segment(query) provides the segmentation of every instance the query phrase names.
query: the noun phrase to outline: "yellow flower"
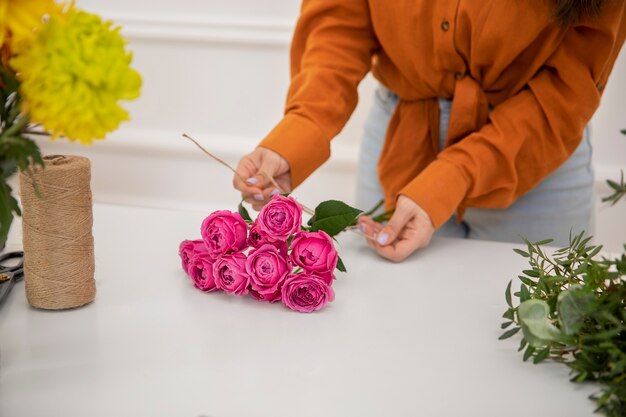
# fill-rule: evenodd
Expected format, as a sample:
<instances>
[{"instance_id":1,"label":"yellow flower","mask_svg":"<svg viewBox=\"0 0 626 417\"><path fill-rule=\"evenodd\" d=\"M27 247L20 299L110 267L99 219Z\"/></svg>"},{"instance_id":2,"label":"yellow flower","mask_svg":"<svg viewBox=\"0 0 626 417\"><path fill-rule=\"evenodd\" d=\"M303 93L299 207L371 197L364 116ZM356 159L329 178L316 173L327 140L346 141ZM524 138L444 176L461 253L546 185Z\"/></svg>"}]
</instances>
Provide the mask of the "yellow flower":
<instances>
[{"instance_id":1,"label":"yellow flower","mask_svg":"<svg viewBox=\"0 0 626 417\"><path fill-rule=\"evenodd\" d=\"M118 100L129 100L138 97L141 84L141 76L129 66L132 58L131 54L125 50L125 40L119 35L119 28L114 28L111 22L104 22L96 15L71 8L58 16L52 16L29 45L10 61L21 83L20 91L24 99L22 112L29 115L31 123L40 123L54 138L62 136L85 143L91 143L93 139L103 139L107 133L116 129L120 122L129 119L128 113L118 105Z\"/></svg>"},{"instance_id":2,"label":"yellow flower","mask_svg":"<svg viewBox=\"0 0 626 417\"><path fill-rule=\"evenodd\" d=\"M20 45L26 40L33 37L38 29L43 25L44 17L61 12L62 5L58 5L52 0L0 0L0 46L4 45L7 38L11 39L11 47L14 51L18 50Z\"/></svg>"}]
</instances>

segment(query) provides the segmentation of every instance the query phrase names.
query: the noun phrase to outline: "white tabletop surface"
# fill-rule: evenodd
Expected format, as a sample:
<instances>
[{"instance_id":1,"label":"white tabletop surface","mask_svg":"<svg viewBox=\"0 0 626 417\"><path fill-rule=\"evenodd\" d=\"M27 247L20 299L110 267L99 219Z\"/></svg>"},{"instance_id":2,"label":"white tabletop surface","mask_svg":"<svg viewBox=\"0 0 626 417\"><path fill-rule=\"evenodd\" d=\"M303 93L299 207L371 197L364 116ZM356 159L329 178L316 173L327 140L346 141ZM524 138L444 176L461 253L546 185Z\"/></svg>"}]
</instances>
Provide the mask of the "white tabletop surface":
<instances>
[{"instance_id":1,"label":"white tabletop surface","mask_svg":"<svg viewBox=\"0 0 626 417\"><path fill-rule=\"evenodd\" d=\"M598 388L592 385L580 386L568 382L568 368L554 364L525 364L517 351L519 336L498 342L506 283L524 267L524 260L512 252L510 244L435 238L430 247L399 265L377 258L356 235L341 236L339 250L348 270L334 284L337 300L315 314L298 314L283 307L216 293L205 294L193 288L181 269L176 247L182 239L199 237L199 226L206 213L198 213L97 205L94 212L97 294L95 302L78 310L55 312L37 310L27 305L23 282L17 285L0 311L0 417L207 417L528 416L591 416L595 404L586 397ZM18 219L7 249L20 249Z\"/></svg>"}]
</instances>

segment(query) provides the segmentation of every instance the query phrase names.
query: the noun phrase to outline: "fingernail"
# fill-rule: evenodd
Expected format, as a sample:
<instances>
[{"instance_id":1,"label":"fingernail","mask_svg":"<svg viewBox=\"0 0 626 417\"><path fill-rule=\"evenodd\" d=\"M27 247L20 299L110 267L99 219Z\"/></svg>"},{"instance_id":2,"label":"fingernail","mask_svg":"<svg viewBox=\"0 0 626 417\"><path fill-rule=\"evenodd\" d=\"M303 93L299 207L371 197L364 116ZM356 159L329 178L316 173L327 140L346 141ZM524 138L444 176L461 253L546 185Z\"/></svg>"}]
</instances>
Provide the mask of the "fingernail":
<instances>
[{"instance_id":1,"label":"fingernail","mask_svg":"<svg viewBox=\"0 0 626 417\"><path fill-rule=\"evenodd\" d=\"M361 223L359 227L360 227L360 230L364 233L366 233L366 227L364 223Z\"/></svg>"},{"instance_id":2,"label":"fingernail","mask_svg":"<svg viewBox=\"0 0 626 417\"><path fill-rule=\"evenodd\" d=\"M389 235L386 233L382 233L384 234L380 234L377 238L377 242L381 245L382 245L386 244L389 238Z\"/></svg>"},{"instance_id":3,"label":"fingernail","mask_svg":"<svg viewBox=\"0 0 626 417\"><path fill-rule=\"evenodd\" d=\"M251 177L246 180L246 182L249 184L255 184L259 181L256 178L252 177Z\"/></svg>"},{"instance_id":4,"label":"fingernail","mask_svg":"<svg viewBox=\"0 0 626 417\"><path fill-rule=\"evenodd\" d=\"M270 195L273 196L280 193L280 190L276 188L274 188L274 189L271 193Z\"/></svg>"},{"instance_id":5,"label":"fingernail","mask_svg":"<svg viewBox=\"0 0 626 417\"><path fill-rule=\"evenodd\" d=\"M264 199L262 194L256 194L255 193L254 198L259 201L263 201Z\"/></svg>"}]
</instances>

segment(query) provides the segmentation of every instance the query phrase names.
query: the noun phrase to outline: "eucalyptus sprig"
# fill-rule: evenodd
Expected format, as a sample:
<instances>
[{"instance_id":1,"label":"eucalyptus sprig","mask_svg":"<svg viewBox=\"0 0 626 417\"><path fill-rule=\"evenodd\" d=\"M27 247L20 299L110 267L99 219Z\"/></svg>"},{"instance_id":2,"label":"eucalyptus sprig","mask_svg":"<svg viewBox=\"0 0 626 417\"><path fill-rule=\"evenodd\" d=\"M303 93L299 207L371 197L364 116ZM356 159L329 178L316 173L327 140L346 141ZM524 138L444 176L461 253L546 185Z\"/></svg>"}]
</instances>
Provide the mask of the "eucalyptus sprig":
<instances>
[{"instance_id":1,"label":"eucalyptus sprig","mask_svg":"<svg viewBox=\"0 0 626 417\"><path fill-rule=\"evenodd\" d=\"M503 315L506 320L501 327L506 330L499 339L506 339L522 331L523 336L520 342L519 351L524 350L523 361L532 358L535 364L548 359L565 364L572 370L571 382L596 381L601 384L601 391L590 398L596 401L598 411L609 417L626 416L626 244L624 254L614 259L596 259L603 247L591 244L591 237L585 237L585 232L570 238L568 246L548 255L543 247L553 241L549 240L532 243L526 240L527 250L513 249L520 255L528 259L530 269L525 270L518 277L521 282L519 291L512 293L512 281L508 284L505 293L508 308ZM517 298L520 302L515 304L513 298Z\"/></svg>"},{"instance_id":2,"label":"eucalyptus sprig","mask_svg":"<svg viewBox=\"0 0 626 417\"><path fill-rule=\"evenodd\" d=\"M619 183L611 180L606 181L609 186L614 193L606 197L602 198L602 202L607 202L613 205L617 203L620 199L626 196L626 184L624 180L624 173L625 172L621 171L621 179ZM622 129L621 132L624 135L626 135L626 129Z\"/></svg>"},{"instance_id":3,"label":"eucalyptus sprig","mask_svg":"<svg viewBox=\"0 0 626 417\"><path fill-rule=\"evenodd\" d=\"M626 195L626 184L624 180L624 173L625 172L621 171L621 178L620 183L610 180L606 181L609 186L614 193L606 197L602 198L602 202L607 202L611 204L611 205L615 205L618 201Z\"/></svg>"}]
</instances>

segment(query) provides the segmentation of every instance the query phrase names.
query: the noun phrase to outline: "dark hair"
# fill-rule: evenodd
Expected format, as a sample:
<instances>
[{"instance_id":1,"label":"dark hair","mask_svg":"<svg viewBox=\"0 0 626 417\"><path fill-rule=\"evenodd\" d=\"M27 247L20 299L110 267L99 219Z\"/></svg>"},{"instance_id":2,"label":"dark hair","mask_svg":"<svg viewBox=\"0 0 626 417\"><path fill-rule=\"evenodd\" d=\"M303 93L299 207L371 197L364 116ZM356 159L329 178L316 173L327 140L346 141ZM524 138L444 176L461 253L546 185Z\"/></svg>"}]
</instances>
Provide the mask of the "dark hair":
<instances>
[{"instance_id":1,"label":"dark hair","mask_svg":"<svg viewBox=\"0 0 626 417\"><path fill-rule=\"evenodd\" d=\"M594 17L599 15L602 7L606 0L554 0L554 8L553 13L555 18L558 23L564 26L578 22L580 19L588 17Z\"/></svg>"}]
</instances>

